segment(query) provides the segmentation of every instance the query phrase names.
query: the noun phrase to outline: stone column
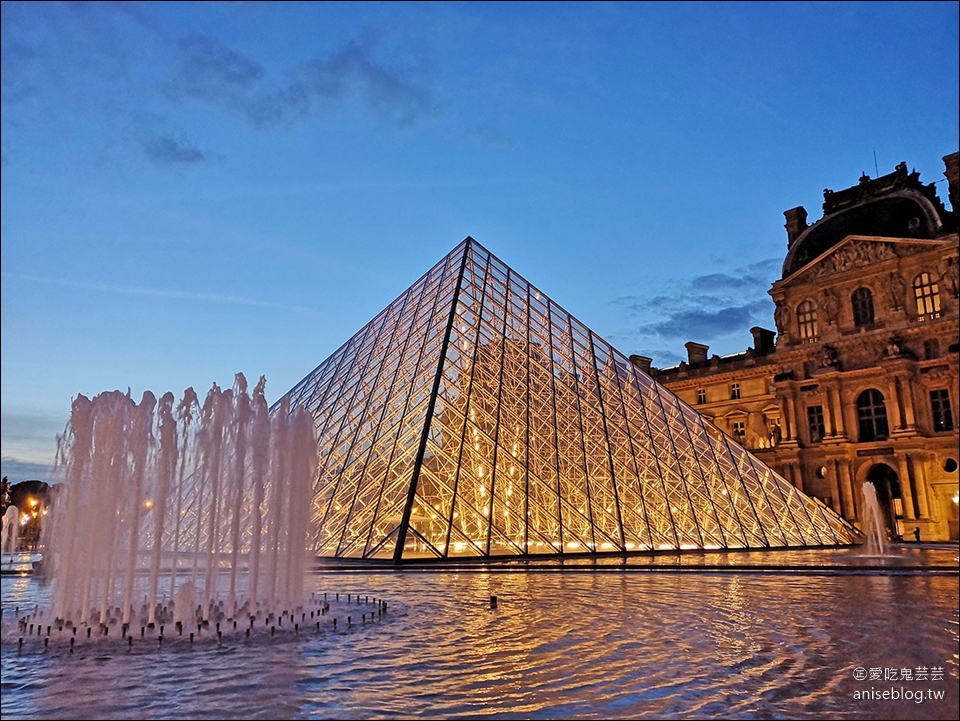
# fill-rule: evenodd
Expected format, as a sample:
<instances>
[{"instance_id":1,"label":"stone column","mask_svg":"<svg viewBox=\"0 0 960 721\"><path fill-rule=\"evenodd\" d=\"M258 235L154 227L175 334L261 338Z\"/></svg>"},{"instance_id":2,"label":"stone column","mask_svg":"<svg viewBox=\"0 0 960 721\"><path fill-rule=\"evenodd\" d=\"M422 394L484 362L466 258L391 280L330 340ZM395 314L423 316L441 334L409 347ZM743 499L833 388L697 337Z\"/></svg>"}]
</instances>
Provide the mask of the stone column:
<instances>
[{"instance_id":1,"label":"stone column","mask_svg":"<svg viewBox=\"0 0 960 721\"><path fill-rule=\"evenodd\" d=\"M842 437L845 436L845 431L842 412L842 408L839 403L839 389L832 385L826 388L826 394L830 419L834 430L830 432L830 435L834 435Z\"/></svg>"},{"instance_id":2,"label":"stone column","mask_svg":"<svg viewBox=\"0 0 960 721\"><path fill-rule=\"evenodd\" d=\"M904 377L896 376L897 391L900 396L904 414L903 420L906 429L914 429L916 425L914 408L911 385Z\"/></svg>"},{"instance_id":3,"label":"stone column","mask_svg":"<svg viewBox=\"0 0 960 721\"><path fill-rule=\"evenodd\" d=\"M887 392L885 395L885 403L890 420L889 427L891 432L895 430L903 430L903 415L901 411L901 402L898 385L895 378L889 378L886 384Z\"/></svg>"},{"instance_id":4,"label":"stone column","mask_svg":"<svg viewBox=\"0 0 960 721\"><path fill-rule=\"evenodd\" d=\"M859 437L859 428L855 398L850 398L849 403L844 403L842 395L839 398L839 410L840 414L843 419L843 427L851 429L848 435L849 440L857 441Z\"/></svg>"},{"instance_id":5,"label":"stone column","mask_svg":"<svg viewBox=\"0 0 960 721\"><path fill-rule=\"evenodd\" d=\"M797 433L795 427L796 418L795 411L795 403L791 388L791 394L785 397L786 405L786 410L784 414L786 424L785 435L785 439L789 441L797 441Z\"/></svg>"},{"instance_id":6,"label":"stone column","mask_svg":"<svg viewBox=\"0 0 960 721\"><path fill-rule=\"evenodd\" d=\"M840 470L840 482L846 511L845 519L852 521L858 519L858 511L855 494L853 489L852 472L848 459L842 459L837 462Z\"/></svg>"},{"instance_id":7,"label":"stone column","mask_svg":"<svg viewBox=\"0 0 960 721\"><path fill-rule=\"evenodd\" d=\"M827 467L827 472L831 495L833 510L838 514L843 516L843 506L838 475L835 473L830 473Z\"/></svg>"},{"instance_id":8,"label":"stone column","mask_svg":"<svg viewBox=\"0 0 960 721\"><path fill-rule=\"evenodd\" d=\"M898 455L898 463L901 491L903 502L904 518L907 520L916 520L916 515L913 500L913 496L912 483L910 477L906 455Z\"/></svg>"},{"instance_id":9,"label":"stone column","mask_svg":"<svg viewBox=\"0 0 960 721\"><path fill-rule=\"evenodd\" d=\"M924 466L923 460L916 457L907 456L908 468L913 470L913 475L912 482L916 484L917 498L918 507L917 512L918 518L930 518L930 511L928 501L926 483L926 472Z\"/></svg>"},{"instance_id":10,"label":"stone column","mask_svg":"<svg viewBox=\"0 0 960 721\"><path fill-rule=\"evenodd\" d=\"M824 423L824 432L826 438L831 438L836 436L833 409L831 399L831 392L829 386L825 390L823 411Z\"/></svg>"}]
</instances>

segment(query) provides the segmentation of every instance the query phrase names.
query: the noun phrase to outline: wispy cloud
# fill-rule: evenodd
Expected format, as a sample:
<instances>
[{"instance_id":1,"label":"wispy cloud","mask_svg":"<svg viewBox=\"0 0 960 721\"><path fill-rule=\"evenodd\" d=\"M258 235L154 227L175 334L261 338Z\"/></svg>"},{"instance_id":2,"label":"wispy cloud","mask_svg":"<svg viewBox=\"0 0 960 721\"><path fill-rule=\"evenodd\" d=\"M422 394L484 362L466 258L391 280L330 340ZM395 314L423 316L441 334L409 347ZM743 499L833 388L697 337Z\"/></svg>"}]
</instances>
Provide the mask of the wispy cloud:
<instances>
[{"instance_id":1,"label":"wispy cloud","mask_svg":"<svg viewBox=\"0 0 960 721\"><path fill-rule=\"evenodd\" d=\"M762 300L715 309L705 308L671 311L664 321L649 326L653 332L662 337L682 337L710 339L737 330L748 330L756 316L772 307L770 303Z\"/></svg>"},{"instance_id":2,"label":"wispy cloud","mask_svg":"<svg viewBox=\"0 0 960 721\"><path fill-rule=\"evenodd\" d=\"M680 361L678 351L687 340L709 343L721 340L743 343L745 349L750 342L749 328L755 325L772 327L773 304L767 292L779 269L779 259L771 258L724 272L706 274L682 280L672 279L661 286L650 288L649 293L619 296L610 302L623 313L622 326L615 335L623 345L639 348L639 353L655 358L655 364L665 365Z\"/></svg>"},{"instance_id":3,"label":"wispy cloud","mask_svg":"<svg viewBox=\"0 0 960 721\"><path fill-rule=\"evenodd\" d=\"M311 115L320 116L333 107L344 104L354 97L359 97L383 120L406 126L430 110L430 103L426 89L376 60L374 46L353 41L327 56L308 59L285 71L283 81L272 81L264 65L254 58L207 36L193 35L179 42L180 67L166 86L167 96L175 100L199 100L223 107L239 114L251 125L260 129L302 121Z\"/></svg>"},{"instance_id":4,"label":"wispy cloud","mask_svg":"<svg viewBox=\"0 0 960 721\"><path fill-rule=\"evenodd\" d=\"M33 283L43 283L89 291L135 296L144 296L178 300L206 302L281 309L309 313L315 312L311 308L224 294L145 288L98 283L93 283L28 275L1 273L0 277L23 280Z\"/></svg>"},{"instance_id":5,"label":"wispy cloud","mask_svg":"<svg viewBox=\"0 0 960 721\"><path fill-rule=\"evenodd\" d=\"M148 158L159 165L172 166L189 166L198 164L205 159L205 155L188 141L179 141L167 136L162 136L142 142L144 152Z\"/></svg>"}]
</instances>

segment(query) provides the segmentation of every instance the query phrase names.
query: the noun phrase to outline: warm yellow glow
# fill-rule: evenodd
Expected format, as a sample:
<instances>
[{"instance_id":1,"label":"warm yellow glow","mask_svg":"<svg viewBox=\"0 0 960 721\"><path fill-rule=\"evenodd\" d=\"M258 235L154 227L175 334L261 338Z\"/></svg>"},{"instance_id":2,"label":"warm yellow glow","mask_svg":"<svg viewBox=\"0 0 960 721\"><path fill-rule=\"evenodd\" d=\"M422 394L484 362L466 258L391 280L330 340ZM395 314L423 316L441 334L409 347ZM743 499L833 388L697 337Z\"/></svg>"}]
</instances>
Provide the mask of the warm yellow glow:
<instances>
[{"instance_id":1,"label":"warm yellow glow","mask_svg":"<svg viewBox=\"0 0 960 721\"><path fill-rule=\"evenodd\" d=\"M154 504L152 500L148 499L144 502L144 507L148 509L152 508Z\"/></svg>"},{"instance_id":2,"label":"warm yellow glow","mask_svg":"<svg viewBox=\"0 0 960 721\"><path fill-rule=\"evenodd\" d=\"M613 544L608 542L605 542L601 544L601 549L604 550L610 550L614 548Z\"/></svg>"},{"instance_id":3,"label":"warm yellow glow","mask_svg":"<svg viewBox=\"0 0 960 721\"><path fill-rule=\"evenodd\" d=\"M29 498L28 499L28 503L31 507L35 507L37 506L39 502L37 499L31 497Z\"/></svg>"}]
</instances>

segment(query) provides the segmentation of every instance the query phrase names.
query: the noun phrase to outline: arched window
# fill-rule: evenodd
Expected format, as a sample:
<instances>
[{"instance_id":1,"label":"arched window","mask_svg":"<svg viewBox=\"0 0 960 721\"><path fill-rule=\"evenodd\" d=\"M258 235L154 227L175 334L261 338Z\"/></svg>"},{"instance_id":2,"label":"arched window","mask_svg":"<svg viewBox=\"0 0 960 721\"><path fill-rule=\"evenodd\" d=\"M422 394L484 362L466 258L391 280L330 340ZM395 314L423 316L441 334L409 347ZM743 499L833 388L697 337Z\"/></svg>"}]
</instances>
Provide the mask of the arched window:
<instances>
[{"instance_id":1,"label":"arched window","mask_svg":"<svg viewBox=\"0 0 960 721\"><path fill-rule=\"evenodd\" d=\"M862 392L856 400L860 442L868 442L888 439L889 433L885 404L883 395L877 389L869 389Z\"/></svg>"},{"instance_id":2,"label":"arched window","mask_svg":"<svg viewBox=\"0 0 960 721\"><path fill-rule=\"evenodd\" d=\"M925 320L940 317L941 306L938 285L937 281L931 278L929 272L923 272L915 278L913 284L918 320Z\"/></svg>"},{"instance_id":3,"label":"arched window","mask_svg":"<svg viewBox=\"0 0 960 721\"><path fill-rule=\"evenodd\" d=\"M874 308L873 295L870 289L865 287L860 287L852 294L851 299L854 322L855 326L860 327L869 325L874 322Z\"/></svg>"},{"instance_id":4,"label":"arched window","mask_svg":"<svg viewBox=\"0 0 960 721\"><path fill-rule=\"evenodd\" d=\"M811 341L816 340L818 333L818 329L816 307L812 301L807 300L801 303L797 309L797 320L800 339L803 341Z\"/></svg>"}]
</instances>

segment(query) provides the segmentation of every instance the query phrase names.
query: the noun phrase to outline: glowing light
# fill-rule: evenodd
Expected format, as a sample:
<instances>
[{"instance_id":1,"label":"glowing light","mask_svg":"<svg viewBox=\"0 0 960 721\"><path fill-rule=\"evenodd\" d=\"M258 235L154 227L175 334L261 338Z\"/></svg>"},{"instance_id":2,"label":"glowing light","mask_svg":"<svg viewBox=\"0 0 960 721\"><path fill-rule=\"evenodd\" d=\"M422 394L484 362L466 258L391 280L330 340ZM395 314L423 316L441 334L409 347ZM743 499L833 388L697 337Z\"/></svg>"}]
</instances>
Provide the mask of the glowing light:
<instances>
[{"instance_id":1,"label":"glowing light","mask_svg":"<svg viewBox=\"0 0 960 721\"><path fill-rule=\"evenodd\" d=\"M144 501L144 507L148 509L152 508L154 504L152 500L148 499Z\"/></svg>"}]
</instances>

